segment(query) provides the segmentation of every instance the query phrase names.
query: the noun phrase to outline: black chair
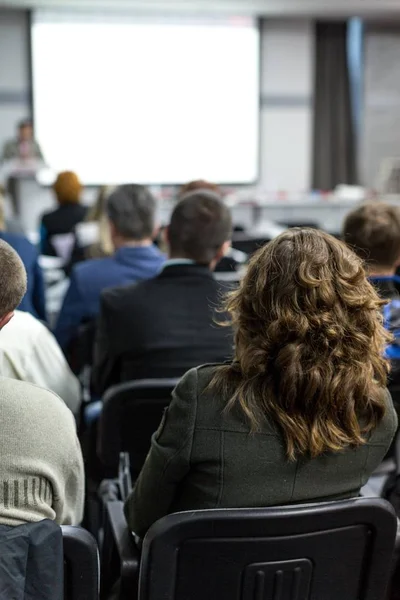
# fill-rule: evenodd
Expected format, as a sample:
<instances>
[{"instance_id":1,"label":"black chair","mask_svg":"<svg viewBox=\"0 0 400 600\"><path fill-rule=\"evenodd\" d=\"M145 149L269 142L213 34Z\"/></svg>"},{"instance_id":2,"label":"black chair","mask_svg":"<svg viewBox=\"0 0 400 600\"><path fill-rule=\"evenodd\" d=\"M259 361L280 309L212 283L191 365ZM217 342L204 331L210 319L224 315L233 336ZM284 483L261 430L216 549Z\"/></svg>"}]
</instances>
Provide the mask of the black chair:
<instances>
[{"instance_id":1,"label":"black chair","mask_svg":"<svg viewBox=\"0 0 400 600\"><path fill-rule=\"evenodd\" d=\"M38 522L28 523L13 527L0 525L0 599L23 598L27 600L94 600L99 599L99 557L97 545L93 537L82 528L68 526L60 527L53 521L46 519Z\"/></svg>"},{"instance_id":2,"label":"black chair","mask_svg":"<svg viewBox=\"0 0 400 600\"><path fill-rule=\"evenodd\" d=\"M237 250L244 253L249 257L255 252L262 246L269 242L272 238L265 235L261 235L257 233L253 234L250 232L234 232L232 239L232 247Z\"/></svg>"},{"instance_id":3,"label":"black chair","mask_svg":"<svg viewBox=\"0 0 400 600\"><path fill-rule=\"evenodd\" d=\"M115 566L117 556L120 561L120 599L159 600L205 600L384 600L391 569L391 562L396 540L397 520L391 505L380 499L357 498L350 500L316 504L256 509L235 509L199 511L172 514L155 523L144 538L141 555L126 527L121 502L110 502L108 506L109 528L114 540L114 562L108 562ZM109 543L107 559L111 557Z\"/></svg>"},{"instance_id":4,"label":"black chair","mask_svg":"<svg viewBox=\"0 0 400 600\"><path fill-rule=\"evenodd\" d=\"M99 596L99 579L100 575L99 558L97 543L91 534L83 528L68 526L62 526L63 547L64 555L64 586L65 592L64 596L66 600L98 600Z\"/></svg>"},{"instance_id":5,"label":"black chair","mask_svg":"<svg viewBox=\"0 0 400 600\"><path fill-rule=\"evenodd\" d=\"M128 452L130 457L131 471L133 476L137 475L143 464L149 449L151 437L158 427L165 408L170 404L171 394L180 379L154 379L133 381L114 386L107 391L103 399L103 408L99 424L97 450L99 458L106 470L106 477L116 477L118 473L119 456L121 452Z\"/></svg>"}]
</instances>

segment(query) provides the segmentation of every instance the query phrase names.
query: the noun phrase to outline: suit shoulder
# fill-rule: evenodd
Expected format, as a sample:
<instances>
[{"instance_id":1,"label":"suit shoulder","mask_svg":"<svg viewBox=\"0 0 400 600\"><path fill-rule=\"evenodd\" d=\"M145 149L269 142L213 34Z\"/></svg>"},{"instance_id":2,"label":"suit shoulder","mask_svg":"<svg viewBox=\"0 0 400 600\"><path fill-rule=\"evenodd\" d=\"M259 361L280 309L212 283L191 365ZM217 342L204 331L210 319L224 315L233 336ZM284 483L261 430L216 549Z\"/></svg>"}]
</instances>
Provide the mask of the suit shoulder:
<instances>
[{"instance_id":1,"label":"suit shoulder","mask_svg":"<svg viewBox=\"0 0 400 600\"><path fill-rule=\"evenodd\" d=\"M114 261L113 257L104 257L98 258L89 259L75 265L73 269L73 273L75 277L79 278L83 278L94 273L99 273L113 265Z\"/></svg>"},{"instance_id":2,"label":"suit shoulder","mask_svg":"<svg viewBox=\"0 0 400 600\"><path fill-rule=\"evenodd\" d=\"M181 383L184 383L193 389L195 388L198 395L202 394L203 392L207 390L214 376L216 370L222 364L218 363L213 364L206 364L189 370L181 379Z\"/></svg>"},{"instance_id":3,"label":"suit shoulder","mask_svg":"<svg viewBox=\"0 0 400 600\"><path fill-rule=\"evenodd\" d=\"M157 277L149 279L133 282L128 284L105 289L101 295L104 304L111 306L120 308L126 305L132 306L132 302L139 301L143 298L146 299L146 303L148 303L150 293L158 287Z\"/></svg>"}]
</instances>

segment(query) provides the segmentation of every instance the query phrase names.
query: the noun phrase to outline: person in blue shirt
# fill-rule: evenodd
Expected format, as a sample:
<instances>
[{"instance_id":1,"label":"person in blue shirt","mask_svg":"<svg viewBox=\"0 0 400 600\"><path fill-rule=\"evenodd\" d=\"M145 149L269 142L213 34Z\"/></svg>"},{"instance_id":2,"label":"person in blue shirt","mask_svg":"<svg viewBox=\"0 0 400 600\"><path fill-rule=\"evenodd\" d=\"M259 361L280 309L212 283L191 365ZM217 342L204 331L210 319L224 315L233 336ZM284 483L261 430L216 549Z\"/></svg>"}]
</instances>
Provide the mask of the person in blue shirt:
<instances>
[{"instance_id":1,"label":"person in blue shirt","mask_svg":"<svg viewBox=\"0 0 400 600\"><path fill-rule=\"evenodd\" d=\"M38 262L38 253L35 247L27 238L22 235L5 231L0 231L0 239L8 243L17 253L20 257L25 267L27 274L27 291L18 308L22 311L29 313L43 321L46 320L44 279L41 268Z\"/></svg>"},{"instance_id":2,"label":"person in blue shirt","mask_svg":"<svg viewBox=\"0 0 400 600\"><path fill-rule=\"evenodd\" d=\"M56 338L64 350L68 350L72 341L78 336L80 325L94 320L98 315L100 307L100 294L106 288L125 285L136 281L151 278L159 272L165 260L164 256L152 242L156 231L156 200L144 186L131 184L118 187L108 198L107 207L111 236L115 251L114 256L88 260L78 264L72 270L70 285L63 303L55 329Z\"/></svg>"},{"instance_id":3,"label":"person in blue shirt","mask_svg":"<svg viewBox=\"0 0 400 600\"><path fill-rule=\"evenodd\" d=\"M385 327L393 334L394 340L386 349L385 356L392 361L394 376L398 373L400 381L400 297L398 289L400 289L400 278L396 274L396 270L400 263L400 208L383 202L378 201L363 204L351 212L345 220L343 230L343 238L365 262L370 281L377 289L383 299L387 300L387 304L382 307Z\"/></svg>"}]
</instances>

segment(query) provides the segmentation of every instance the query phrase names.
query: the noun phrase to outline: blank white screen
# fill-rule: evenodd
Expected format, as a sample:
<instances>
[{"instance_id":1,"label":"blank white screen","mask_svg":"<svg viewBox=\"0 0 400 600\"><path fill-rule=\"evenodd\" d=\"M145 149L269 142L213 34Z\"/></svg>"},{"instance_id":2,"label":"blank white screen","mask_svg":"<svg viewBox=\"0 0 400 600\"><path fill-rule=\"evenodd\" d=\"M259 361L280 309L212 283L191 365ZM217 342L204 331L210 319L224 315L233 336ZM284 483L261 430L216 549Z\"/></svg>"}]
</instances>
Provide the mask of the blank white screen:
<instances>
[{"instance_id":1,"label":"blank white screen","mask_svg":"<svg viewBox=\"0 0 400 600\"><path fill-rule=\"evenodd\" d=\"M96 18L35 11L32 30L33 87L35 132L48 163L56 170L74 169L86 184L134 182L150 184L182 182L202 178L222 183L254 183L258 175L259 67L259 32L256 23L250 19L172 22L168 20L153 22L123 17Z\"/></svg>"}]
</instances>

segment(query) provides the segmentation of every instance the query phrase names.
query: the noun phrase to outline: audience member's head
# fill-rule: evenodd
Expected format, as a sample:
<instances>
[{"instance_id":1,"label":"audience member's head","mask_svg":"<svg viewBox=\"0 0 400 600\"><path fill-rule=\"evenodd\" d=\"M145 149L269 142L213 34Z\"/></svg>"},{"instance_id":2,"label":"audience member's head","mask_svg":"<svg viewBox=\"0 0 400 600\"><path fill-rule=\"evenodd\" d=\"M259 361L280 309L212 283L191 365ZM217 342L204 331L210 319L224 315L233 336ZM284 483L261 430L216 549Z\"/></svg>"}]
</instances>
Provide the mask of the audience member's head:
<instances>
[{"instance_id":1,"label":"audience member's head","mask_svg":"<svg viewBox=\"0 0 400 600\"><path fill-rule=\"evenodd\" d=\"M60 205L71 204L79 204L82 187L81 183L76 173L69 171L65 171L60 173L59 173L53 187L57 200Z\"/></svg>"},{"instance_id":2,"label":"audience member's head","mask_svg":"<svg viewBox=\"0 0 400 600\"><path fill-rule=\"evenodd\" d=\"M188 195L193 193L207 190L214 193L219 197L222 197L222 192L218 185L204 180L194 180L187 183L181 187L178 194L178 198L182 199Z\"/></svg>"},{"instance_id":3,"label":"audience member's head","mask_svg":"<svg viewBox=\"0 0 400 600\"><path fill-rule=\"evenodd\" d=\"M400 208L381 202L365 203L353 211L345 219L343 230L343 237L345 241L366 263L370 274L393 274L400 261Z\"/></svg>"},{"instance_id":4,"label":"audience member's head","mask_svg":"<svg viewBox=\"0 0 400 600\"><path fill-rule=\"evenodd\" d=\"M383 350L390 336L384 329L379 309L384 303L367 279L361 259L344 243L322 231L311 229L290 229L263 247L252 257L239 289L229 294L226 305L236 331L235 361L232 367L223 367L217 371L215 385L231 398L228 407L237 407L248 419L253 429L257 431L265 416L272 417L284 434L288 458L292 459L302 455L315 457L324 453L362 444L366 434L376 426L384 414L384 389L387 377L387 363L383 358Z\"/></svg>"},{"instance_id":5,"label":"audience member's head","mask_svg":"<svg viewBox=\"0 0 400 600\"><path fill-rule=\"evenodd\" d=\"M172 214L170 224L166 232L170 258L181 258L190 259L200 264L208 265L212 270L224 255L229 247L232 234L232 218L228 207L213 193L206 191L199 191L184 198L177 204Z\"/></svg>"},{"instance_id":6,"label":"audience member's head","mask_svg":"<svg viewBox=\"0 0 400 600\"><path fill-rule=\"evenodd\" d=\"M33 138L33 128L32 121L29 119L25 119L21 121L20 121L18 125L18 137L19 141L24 142L31 141Z\"/></svg>"},{"instance_id":7,"label":"audience member's head","mask_svg":"<svg viewBox=\"0 0 400 600\"><path fill-rule=\"evenodd\" d=\"M146 245L151 243L156 231L156 202L153 196L148 189L141 185L130 184L120 186L113 191L108 198L107 205L107 211L110 222L111 235L114 246L117 248L124 245Z\"/></svg>"},{"instance_id":8,"label":"audience member's head","mask_svg":"<svg viewBox=\"0 0 400 600\"><path fill-rule=\"evenodd\" d=\"M11 246L0 239L0 275L2 283L0 290L0 329L9 322L13 315L14 311L19 305L26 292L27 286L27 275L23 263L18 255Z\"/></svg>"}]
</instances>

